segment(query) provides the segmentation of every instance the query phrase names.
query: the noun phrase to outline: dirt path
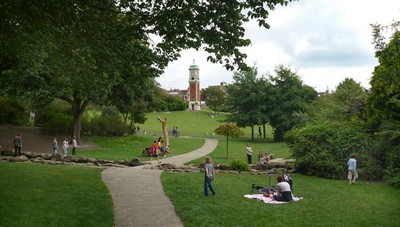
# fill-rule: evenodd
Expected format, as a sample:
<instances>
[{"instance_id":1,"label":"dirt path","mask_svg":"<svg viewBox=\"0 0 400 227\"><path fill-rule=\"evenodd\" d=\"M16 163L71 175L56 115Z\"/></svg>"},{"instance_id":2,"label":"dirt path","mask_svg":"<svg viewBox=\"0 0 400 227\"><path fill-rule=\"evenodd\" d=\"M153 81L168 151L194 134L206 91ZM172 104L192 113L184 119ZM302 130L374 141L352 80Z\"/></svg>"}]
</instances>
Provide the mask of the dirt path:
<instances>
[{"instance_id":1,"label":"dirt path","mask_svg":"<svg viewBox=\"0 0 400 227\"><path fill-rule=\"evenodd\" d=\"M13 150L13 139L18 133L22 133L22 138L23 144L22 151L30 152L43 153L52 153L52 143L54 136L45 136L40 133L40 128L36 127L31 127L17 126L6 124L2 124L0 127L0 145L2 150L8 149ZM99 147L92 143L86 142L82 142L80 149L91 149ZM56 136L58 139L59 147L62 144L63 136Z\"/></svg>"}]
</instances>

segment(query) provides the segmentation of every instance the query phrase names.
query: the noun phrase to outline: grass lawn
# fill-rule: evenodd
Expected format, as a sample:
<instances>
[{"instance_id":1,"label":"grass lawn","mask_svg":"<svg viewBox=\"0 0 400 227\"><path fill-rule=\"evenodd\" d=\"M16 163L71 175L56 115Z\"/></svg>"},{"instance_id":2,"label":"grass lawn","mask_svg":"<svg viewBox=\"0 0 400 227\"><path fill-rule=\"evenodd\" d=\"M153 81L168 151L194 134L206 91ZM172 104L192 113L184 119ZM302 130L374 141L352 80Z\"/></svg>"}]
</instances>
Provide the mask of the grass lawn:
<instances>
[{"instance_id":1,"label":"grass lawn","mask_svg":"<svg viewBox=\"0 0 400 227\"><path fill-rule=\"evenodd\" d=\"M150 157L142 156L142 150L146 147L152 146L153 141L158 139L158 137L150 136L146 136L130 135L132 136L116 137L89 137L85 139L90 141L102 147L101 149L89 150L78 150L77 155L78 156L92 157L97 159L116 160L121 160L132 159L133 157L137 157L144 161L150 160ZM200 147L204 144L204 139L173 138L170 138L170 145L171 143L170 152L171 155L177 155L189 152L195 150Z\"/></svg>"},{"instance_id":2,"label":"grass lawn","mask_svg":"<svg viewBox=\"0 0 400 227\"><path fill-rule=\"evenodd\" d=\"M105 185L101 179L101 173L104 169L70 166L18 163L10 163L0 162L0 226L106 226L108 227L113 225L113 209L112 200Z\"/></svg>"},{"instance_id":3,"label":"grass lawn","mask_svg":"<svg viewBox=\"0 0 400 227\"><path fill-rule=\"evenodd\" d=\"M213 183L217 193L216 196L205 197L203 193L203 173L179 173L163 172L162 179L164 190L175 206L178 215L186 227L195 226L318 226L400 226L400 191L381 183L359 182L355 185L349 185L346 180L330 180L294 174L294 194L303 197L301 201L278 205L265 204L259 200L243 198L244 194L252 194L251 187L252 182L258 185L268 186L268 176L241 174L217 174L216 179Z\"/></svg>"},{"instance_id":4,"label":"grass lawn","mask_svg":"<svg viewBox=\"0 0 400 227\"><path fill-rule=\"evenodd\" d=\"M366 182L359 182L355 185L348 185L347 180L330 180L294 174L294 194L305 198L301 201L278 205L265 204L260 201L244 198L244 194L251 194L251 183L268 187L269 181L267 176L244 174L217 174L216 179L213 183L217 192L217 196L203 197L203 173L178 173L164 172L161 176L164 191L174 204L177 214L186 226L349 226L400 226L400 191L382 183ZM107 189L101 178L102 169L73 166L13 163L0 162L0 226L112 226L114 217L112 201ZM151 145L154 140L161 136L161 125L156 117L168 117L168 130L177 125L182 138L171 138L171 154L176 155L195 150L204 144L204 137L211 137L211 132L222 123L217 121L225 116L220 113L217 119L208 117L210 110L192 112L150 113L146 123L139 127L148 131L148 136L139 135L120 137L91 137L85 138L99 145L101 149L89 150L78 150L77 155L110 160L123 160L138 157L145 162L151 158L142 156L142 149ZM229 138L228 160L225 137L215 136L219 141L217 148L210 155L215 163L228 163L235 158L246 162L246 144L250 143L254 149L253 162L256 162L258 151L270 150L273 157L290 158L289 149L285 143L276 143L271 140L272 134L270 128L267 129L268 138L250 141L251 131L249 127L244 129L246 136L238 139ZM204 157L190 162L196 165L204 161ZM255 127L256 136L258 127Z\"/></svg>"},{"instance_id":5,"label":"grass lawn","mask_svg":"<svg viewBox=\"0 0 400 227\"><path fill-rule=\"evenodd\" d=\"M228 140L228 159L226 159L227 155L227 148L226 140L220 140L216 149L210 154L215 164L219 164L223 163L228 164L234 159L241 160L247 162L247 153L246 149L247 143L251 144L253 149L253 153L252 157L253 163L257 162L257 158L259 151L271 150L270 151L272 155L273 153L273 157L285 158L289 158L290 154L288 146L284 143L279 143L268 141L253 141L241 139L242 140ZM197 165L198 164L204 162L204 157L197 159L190 162L189 163Z\"/></svg>"},{"instance_id":6,"label":"grass lawn","mask_svg":"<svg viewBox=\"0 0 400 227\"><path fill-rule=\"evenodd\" d=\"M148 134L154 134L161 137L162 133L161 123L157 120L157 116L162 118L167 117L167 123L168 131L170 131L170 136L172 136L172 130L173 126L177 126L181 136L188 137L212 137L212 133L219 125L224 124L221 120L225 119L226 113L217 113L218 117L214 118L209 117L209 114L213 112L208 109L203 110L190 112L186 111L162 112L157 112L147 113L147 120L144 124L140 124L141 131L146 130ZM251 138L251 127L247 127L242 129L245 133L244 137ZM271 126L270 128L269 124L266 128L267 133L267 139L271 140L273 137ZM254 137L257 137L258 133L258 126L254 126ZM215 135L213 136L217 138L221 138L223 136ZM256 140L262 140L264 139L256 138Z\"/></svg>"}]
</instances>

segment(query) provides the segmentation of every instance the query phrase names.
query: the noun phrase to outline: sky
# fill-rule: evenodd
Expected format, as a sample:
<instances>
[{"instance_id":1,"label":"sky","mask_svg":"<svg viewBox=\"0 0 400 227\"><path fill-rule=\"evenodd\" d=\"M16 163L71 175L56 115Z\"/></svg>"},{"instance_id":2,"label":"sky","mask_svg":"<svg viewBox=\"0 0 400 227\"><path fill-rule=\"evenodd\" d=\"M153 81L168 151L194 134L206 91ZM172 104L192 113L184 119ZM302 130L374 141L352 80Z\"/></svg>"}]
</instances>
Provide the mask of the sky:
<instances>
[{"instance_id":1,"label":"sky","mask_svg":"<svg viewBox=\"0 0 400 227\"><path fill-rule=\"evenodd\" d=\"M239 49L247 54L246 63L250 66L257 66L259 74L270 74L275 75L274 70L277 65L282 64L288 66L299 75L303 82L318 91L334 91L337 85L346 78L352 78L366 88L370 87L369 82L373 71L378 62L374 55L375 51L372 42L372 34L371 23L377 23L388 26L393 20L400 20L400 0L301 0L296 2L291 2L285 7L280 6L271 12L267 21L271 27L267 29L259 27L255 21L248 22L244 25L246 30L245 37L251 39L252 45ZM207 53L203 51L197 51L190 49L181 52L181 57L177 60L169 63L165 71L157 80L163 89L188 89L189 69L194 60L200 69L200 87L204 88L224 82L233 83L233 72L225 69L223 65L207 62Z\"/></svg>"}]
</instances>

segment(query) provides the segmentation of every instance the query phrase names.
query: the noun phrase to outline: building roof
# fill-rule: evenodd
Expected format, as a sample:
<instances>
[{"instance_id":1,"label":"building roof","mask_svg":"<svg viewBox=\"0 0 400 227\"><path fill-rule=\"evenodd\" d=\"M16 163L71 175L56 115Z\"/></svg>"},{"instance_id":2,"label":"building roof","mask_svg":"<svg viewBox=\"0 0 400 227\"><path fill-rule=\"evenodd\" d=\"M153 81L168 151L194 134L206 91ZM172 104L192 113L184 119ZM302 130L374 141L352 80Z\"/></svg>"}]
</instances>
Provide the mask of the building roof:
<instances>
[{"instance_id":1,"label":"building roof","mask_svg":"<svg viewBox=\"0 0 400 227\"><path fill-rule=\"evenodd\" d=\"M190 65L189 70L199 70L199 67L195 64L195 60L193 58L193 63L194 64Z\"/></svg>"}]
</instances>

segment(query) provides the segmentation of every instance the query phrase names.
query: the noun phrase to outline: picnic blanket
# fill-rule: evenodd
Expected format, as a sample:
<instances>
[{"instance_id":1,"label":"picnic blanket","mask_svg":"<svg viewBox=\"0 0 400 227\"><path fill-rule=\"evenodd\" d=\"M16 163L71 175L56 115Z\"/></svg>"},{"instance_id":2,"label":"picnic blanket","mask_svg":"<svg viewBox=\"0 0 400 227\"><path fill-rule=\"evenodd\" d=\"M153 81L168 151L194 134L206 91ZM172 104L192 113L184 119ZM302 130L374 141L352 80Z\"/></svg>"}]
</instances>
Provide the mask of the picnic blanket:
<instances>
[{"instance_id":1,"label":"picnic blanket","mask_svg":"<svg viewBox=\"0 0 400 227\"><path fill-rule=\"evenodd\" d=\"M262 201L265 203L272 204L283 204L288 202L276 201L268 197L263 196L263 194L247 194L249 195L244 195L245 198L261 200ZM298 201L303 199L303 197L299 197L293 196L293 201Z\"/></svg>"}]
</instances>

